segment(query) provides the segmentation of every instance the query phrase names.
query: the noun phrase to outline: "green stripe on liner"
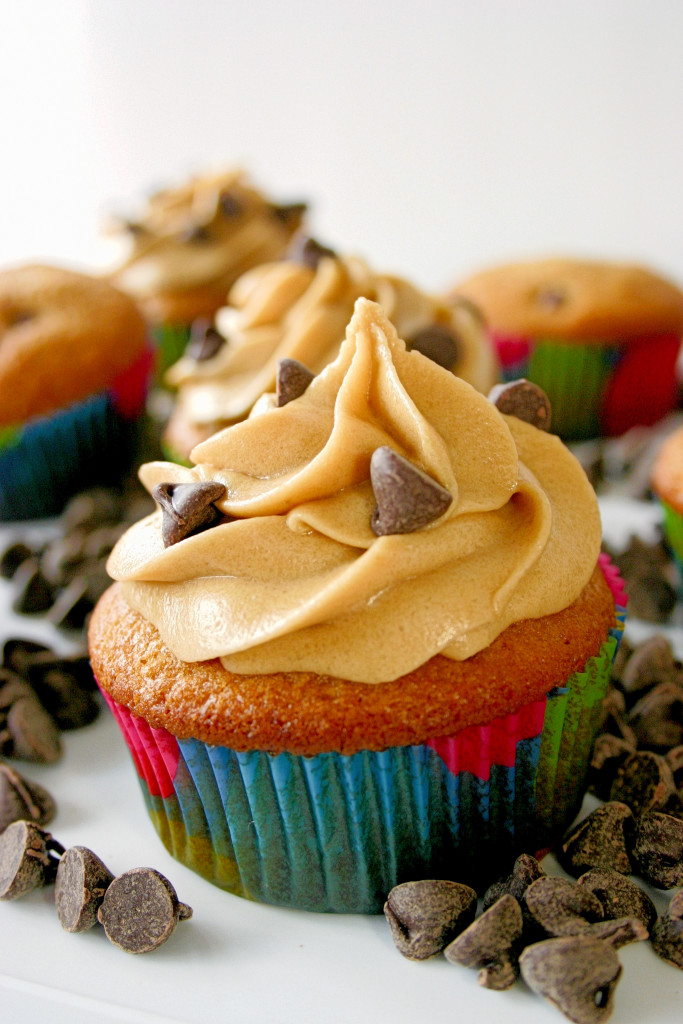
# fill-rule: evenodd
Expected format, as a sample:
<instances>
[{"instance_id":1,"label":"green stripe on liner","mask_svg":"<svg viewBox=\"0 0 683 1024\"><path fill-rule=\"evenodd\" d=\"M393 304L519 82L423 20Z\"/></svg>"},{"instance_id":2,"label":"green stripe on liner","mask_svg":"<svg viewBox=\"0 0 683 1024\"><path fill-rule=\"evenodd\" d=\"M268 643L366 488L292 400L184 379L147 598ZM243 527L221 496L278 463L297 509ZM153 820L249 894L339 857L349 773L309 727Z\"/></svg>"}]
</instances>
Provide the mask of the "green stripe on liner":
<instances>
[{"instance_id":1,"label":"green stripe on liner","mask_svg":"<svg viewBox=\"0 0 683 1024\"><path fill-rule=\"evenodd\" d=\"M578 439L594 436L599 433L599 417L603 394L612 369L614 348L598 344L577 344L555 340L539 339L535 342L528 368L527 377L543 389L550 400L552 409L551 430L563 437Z\"/></svg>"},{"instance_id":2,"label":"green stripe on liner","mask_svg":"<svg viewBox=\"0 0 683 1024\"><path fill-rule=\"evenodd\" d=\"M0 428L0 450L15 446L19 442L21 435L21 427L13 426L6 427Z\"/></svg>"},{"instance_id":3,"label":"green stripe on liner","mask_svg":"<svg viewBox=\"0 0 683 1024\"><path fill-rule=\"evenodd\" d=\"M660 501L664 515L664 527L667 541L675 554L679 560L683 561L683 517L664 501Z\"/></svg>"}]
</instances>

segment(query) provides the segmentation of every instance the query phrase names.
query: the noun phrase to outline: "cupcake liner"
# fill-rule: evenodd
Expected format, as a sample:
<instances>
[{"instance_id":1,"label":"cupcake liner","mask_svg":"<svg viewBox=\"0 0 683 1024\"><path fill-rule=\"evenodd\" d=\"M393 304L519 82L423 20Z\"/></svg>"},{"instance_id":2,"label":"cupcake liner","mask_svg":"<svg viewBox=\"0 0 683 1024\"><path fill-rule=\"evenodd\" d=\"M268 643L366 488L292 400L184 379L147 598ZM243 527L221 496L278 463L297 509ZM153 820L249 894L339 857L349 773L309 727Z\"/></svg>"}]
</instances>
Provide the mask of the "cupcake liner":
<instances>
[{"instance_id":1,"label":"cupcake liner","mask_svg":"<svg viewBox=\"0 0 683 1024\"><path fill-rule=\"evenodd\" d=\"M191 325L175 324L164 323L155 325L151 330L152 338L157 350L156 363L156 383L163 386L163 378L167 369L181 358L189 341L191 332Z\"/></svg>"},{"instance_id":2,"label":"cupcake liner","mask_svg":"<svg viewBox=\"0 0 683 1024\"><path fill-rule=\"evenodd\" d=\"M556 339L533 339L491 332L491 338L501 364L503 379L508 381L524 377L540 386L549 397L552 408L552 430L567 440L579 440L601 435L616 436L634 425L652 425L678 405L679 387L675 368L681 340L677 335L659 334L623 343L581 343Z\"/></svg>"},{"instance_id":3,"label":"cupcake liner","mask_svg":"<svg viewBox=\"0 0 683 1024\"><path fill-rule=\"evenodd\" d=\"M678 570L679 578L678 594L679 600L683 600L683 516L660 497L659 501L663 514L663 526L665 539L673 557L674 562Z\"/></svg>"},{"instance_id":4,"label":"cupcake liner","mask_svg":"<svg viewBox=\"0 0 683 1024\"><path fill-rule=\"evenodd\" d=\"M40 518L59 514L67 501L76 491L92 485L117 483L130 467L137 439L139 417L142 415L151 361L147 350L135 364L118 377L108 389L52 414L4 432L0 442L0 521Z\"/></svg>"},{"instance_id":5,"label":"cupcake liner","mask_svg":"<svg viewBox=\"0 0 683 1024\"><path fill-rule=\"evenodd\" d=\"M177 739L162 729L156 729L105 694L132 754L150 816L164 844L176 858L218 886L250 899L317 912L380 913L388 891L403 880L443 876L485 885L521 851L536 853L547 849L576 815L583 795L586 770L613 659L623 628L625 608L619 603L616 624L598 654L560 688L506 716L419 744L346 755L328 752L309 757L253 751L240 752L190 739ZM621 583L610 569L605 575L618 603L624 599Z\"/></svg>"}]
</instances>

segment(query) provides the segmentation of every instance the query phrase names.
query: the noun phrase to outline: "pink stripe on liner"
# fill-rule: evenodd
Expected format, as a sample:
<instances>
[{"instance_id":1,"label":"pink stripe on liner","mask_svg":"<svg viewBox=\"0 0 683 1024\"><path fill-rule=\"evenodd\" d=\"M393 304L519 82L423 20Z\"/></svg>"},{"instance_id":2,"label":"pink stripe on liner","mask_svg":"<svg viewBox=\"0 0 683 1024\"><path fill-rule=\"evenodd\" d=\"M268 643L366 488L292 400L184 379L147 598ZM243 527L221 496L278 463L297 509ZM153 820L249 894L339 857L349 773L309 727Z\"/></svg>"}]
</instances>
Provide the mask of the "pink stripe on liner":
<instances>
[{"instance_id":1,"label":"pink stripe on liner","mask_svg":"<svg viewBox=\"0 0 683 1024\"><path fill-rule=\"evenodd\" d=\"M546 697L525 706L518 711L481 726L471 726L450 737L443 737L427 741L427 745L439 756L453 774L467 771L483 781L488 781L492 765L514 767L516 760L516 748L520 741L539 736L543 729L546 705Z\"/></svg>"},{"instance_id":2,"label":"pink stripe on liner","mask_svg":"<svg viewBox=\"0 0 683 1024\"><path fill-rule=\"evenodd\" d=\"M616 566L611 561L609 557L606 553L600 553L598 562L616 604L625 607L627 606L628 598L623 581Z\"/></svg>"},{"instance_id":3,"label":"pink stripe on liner","mask_svg":"<svg viewBox=\"0 0 683 1024\"><path fill-rule=\"evenodd\" d=\"M174 778L179 760L179 750L176 738L162 729L152 729L145 720L134 715L124 706L114 701L105 691L101 690L126 740L138 774L144 781L151 795L165 798L175 794Z\"/></svg>"},{"instance_id":4,"label":"pink stripe on liner","mask_svg":"<svg viewBox=\"0 0 683 1024\"><path fill-rule=\"evenodd\" d=\"M152 347L147 346L135 362L116 378L108 389L112 396L115 408L124 418L135 419L144 408L150 380L156 357L156 353Z\"/></svg>"}]
</instances>

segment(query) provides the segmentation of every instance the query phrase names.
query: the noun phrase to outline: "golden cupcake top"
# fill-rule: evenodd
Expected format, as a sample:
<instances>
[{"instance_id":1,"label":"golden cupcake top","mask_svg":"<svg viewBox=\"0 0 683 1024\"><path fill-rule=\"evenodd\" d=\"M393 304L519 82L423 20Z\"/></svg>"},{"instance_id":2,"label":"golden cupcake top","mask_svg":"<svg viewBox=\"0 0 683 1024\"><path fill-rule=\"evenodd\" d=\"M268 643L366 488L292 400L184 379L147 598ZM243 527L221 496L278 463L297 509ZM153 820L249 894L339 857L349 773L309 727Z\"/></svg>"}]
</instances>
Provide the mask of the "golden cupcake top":
<instances>
[{"instance_id":1,"label":"golden cupcake top","mask_svg":"<svg viewBox=\"0 0 683 1024\"><path fill-rule=\"evenodd\" d=\"M64 407L106 387L141 354L145 343L146 327L141 314L132 300L101 279L55 266L24 265L0 270L0 426L10 426Z\"/></svg>"},{"instance_id":2,"label":"golden cupcake top","mask_svg":"<svg viewBox=\"0 0 683 1024\"><path fill-rule=\"evenodd\" d=\"M285 205L273 203L254 187L242 172L230 170L196 176L178 187L165 189L152 195L138 217L133 220L119 220L112 225L111 233L117 235L126 251L112 274L113 282L143 302L151 302L160 295L210 287L223 299L230 285L249 268L281 256L301 222L306 206L301 203Z\"/></svg>"},{"instance_id":3,"label":"golden cupcake top","mask_svg":"<svg viewBox=\"0 0 683 1024\"><path fill-rule=\"evenodd\" d=\"M229 293L228 304L217 312L215 326L209 326L209 339L203 336L189 346L185 356L167 372L166 382L179 390L174 418L210 429L244 419L262 396L274 390L278 364L284 358L296 359L316 374L337 357L357 298L364 297L378 301L407 343L485 392L496 380L495 361L477 312L467 303L448 303L429 295L398 276L376 274L361 258L340 256L303 235L295 239L287 259L272 262L250 270L237 281Z\"/></svg>"},{"instance_id":4,"label":"golden cupcake top","mask_svg":"<svg viewBox=\"0 0 683 1024\"><path fill-rule=\"evenodd\" d=\"M230 672L263 674L302 670L368 683L395 679L440 653L460 661L489 645L511 622L548 615L572 604L592 575L599 554L601 531L597 500L580 465L557 438L514 416L502 414L492 401L418 351L409 351L378 303L360 298L337 358L313 379L295 373L275 404L212 437L192 451L193 468L160 462L143 465L139 476L158 501L159 510L130 529L116 546L109 560L110 575L122 582L127 603L157 628L163 641L178 658L189 663L218 657Z\"/></svg>"},{"instance_id":5,"label":"golden cupcake top","mask_svg":"<svg viewBox=\"0 0 683 1024\"><path fill-rule=\"evenodd\" d=\"M490 327L503 333L550 338L573 338L597 342L632 338L648 334L683 331L683 292L672 282L641 266L617 263L571 259L554 258L534 261L510 263L487 269L468 278L453 289L453 295L469 299L480 308Z\"/></svg>"}]
</instances>

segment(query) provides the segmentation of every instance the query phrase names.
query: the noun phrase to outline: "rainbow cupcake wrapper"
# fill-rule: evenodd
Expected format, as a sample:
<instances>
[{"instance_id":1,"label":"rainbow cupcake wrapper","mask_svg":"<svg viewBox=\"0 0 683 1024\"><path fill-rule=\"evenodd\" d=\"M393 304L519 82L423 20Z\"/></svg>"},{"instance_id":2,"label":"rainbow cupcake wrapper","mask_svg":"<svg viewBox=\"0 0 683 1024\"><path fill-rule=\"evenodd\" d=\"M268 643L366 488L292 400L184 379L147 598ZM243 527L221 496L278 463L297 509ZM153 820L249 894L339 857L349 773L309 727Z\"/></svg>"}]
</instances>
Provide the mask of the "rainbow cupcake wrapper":
<instances>
[{"instance_id":1,"label":"rainbow cupcake wrapper","mask_svg":"<svg viewBox=\"0 0 683 1024\"><path fill-rule=\"evenodd\" d=\"M678 406L681 388L675 371L682 338L676 335L662 334L642 338L628 343L603 344L598 342L585 344L557 339L534 339L491 332L491 339L501 364L503 380L510 381L523 377L539 385L548 395L552 408L552 430L567 440L577 440L603 435L619 435L634 425L651 425Z\"/></svg>"},{"instance_id":2,"label":"rainbow cupcake wrapper","mask_svg":"<svg viewBox=\"0 0 683 1024\"><path fill-rule=\"evenodd\" d=\"M659 501L663 514L663 528L666 541L678 571L679 577L678 598L683 601L683 516L660 497Z\"/></svg>"},{"instance_id":3,"label":"rainbow cupcake wrapper","mask_svg":"<svg viewBox=\"0 0 683 1024\"><path fill-rule=\"evenodd\" d=\"M153 357L152 350L148 348L136 362L115 380L109 388L57 412L3 432L0 438L0 521L41 518L59 514L67 501L76 491L93 485L118 483L130 467L137 440L139 419L143 413Z\"/></svg>"},{"instance_id":4,"label":"rainbow cupcake wrapper","mask_svg":"<svg viewBox=\"0 0 683 1024\"><path fill-rule=\"evenodd\" d=\"M521 851L539 853L546 850L576 815L583 796L585 775L613 659L623 630L626 598L615 570L605 562L605 573L618 605L617 624L599 652L563 686L507 716L420 744L352 754L322 753L313 757L236 751L191 739L179 740L162 729L154 729L105 694L131 752L153 824L172 855L216 885L247 898L293 908L328 912L379 913L390 888L405 880L439 876L486 885Z\"/></svg>"},{"instance_id":5,"label":"rainbow cupcake wrapper","mask_svg":"<svg viewBox=\"0 0 683 1024\"><path fill-rule=\"evenodd\" d=\"M173 324L164 323L155 325L151 329L151 335L157 351L156 366L156 381L159 386L164 386L163 378L167 369L181 358L185 351L191 335L191 325Z\"/></svg>"}]
</instances>

